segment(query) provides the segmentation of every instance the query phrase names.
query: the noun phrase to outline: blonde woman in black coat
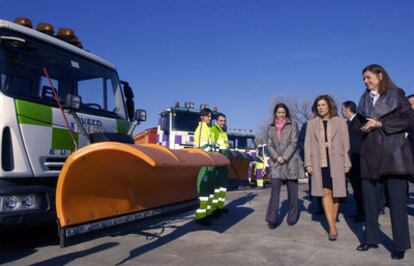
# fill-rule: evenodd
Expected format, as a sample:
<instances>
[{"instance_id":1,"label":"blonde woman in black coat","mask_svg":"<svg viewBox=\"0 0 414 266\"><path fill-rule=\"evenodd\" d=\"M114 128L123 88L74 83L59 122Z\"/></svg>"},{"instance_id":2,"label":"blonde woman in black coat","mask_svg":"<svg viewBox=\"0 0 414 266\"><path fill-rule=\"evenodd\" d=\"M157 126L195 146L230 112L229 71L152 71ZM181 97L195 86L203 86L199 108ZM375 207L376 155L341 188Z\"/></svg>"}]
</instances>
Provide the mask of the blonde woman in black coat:
<instances>
[{"instance_id":1,"label":"blonde woman in black coat","mask_svg":"<svg viewBox=\"0 0 414 266\"><path fill-rule=\"evenodd\" d=\"M411 248L406 201L407 179L414 174L414 166L413 157L407 133L414 122L413 117L413 112L405 96L405 92L394 84L382 66L373 64L368 66L362 71L363 79L367 89L360 99L358 110L359 116L363 123L361 129L364 133L361 146L361 169L363 204L366 218L365 241L358 246L356 250L363 251L378 247L380 231L378 222L377 195L377 189L382 183L386 184L389 202L394 248L391 254L391 259L403 259L406 249Z\"/></svg>"}]
</instances>

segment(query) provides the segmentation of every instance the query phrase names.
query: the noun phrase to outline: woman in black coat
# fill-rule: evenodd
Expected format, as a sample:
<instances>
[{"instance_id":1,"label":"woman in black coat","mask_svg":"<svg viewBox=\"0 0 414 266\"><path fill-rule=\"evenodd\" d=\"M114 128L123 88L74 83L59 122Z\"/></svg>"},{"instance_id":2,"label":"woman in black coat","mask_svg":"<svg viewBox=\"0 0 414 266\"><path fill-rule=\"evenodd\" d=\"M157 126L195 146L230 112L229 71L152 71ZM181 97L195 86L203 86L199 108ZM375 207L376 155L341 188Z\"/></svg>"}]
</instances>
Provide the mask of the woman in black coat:
<instances>
[{"instance_id":1,"label":"woman in black coat","mask_svg":"<svg viewBox=\"0 0 414 266\"><path fill-rule=\"evenodd\" d=\"M413 112L405 96L405 92L396 86L389 77L384 68L378 65L369 65L362 71L363 79L367 89L360 99L358 110L360 114L359 118L364 125L360 128L364 133L361 146L361 167L362 189L364 208L366 214L365 241L356 248L360 251L365 251L371 248L378 248L379 232L377 200L377 190L381 183L386 184L389 201L391 221L394 244L394 249L391 254L392 259L403 259L406 249L411 248L406 201L407 179L414 174L414 162L407 133L414 122L413 117Z\"/></svg>"}]
</instances>

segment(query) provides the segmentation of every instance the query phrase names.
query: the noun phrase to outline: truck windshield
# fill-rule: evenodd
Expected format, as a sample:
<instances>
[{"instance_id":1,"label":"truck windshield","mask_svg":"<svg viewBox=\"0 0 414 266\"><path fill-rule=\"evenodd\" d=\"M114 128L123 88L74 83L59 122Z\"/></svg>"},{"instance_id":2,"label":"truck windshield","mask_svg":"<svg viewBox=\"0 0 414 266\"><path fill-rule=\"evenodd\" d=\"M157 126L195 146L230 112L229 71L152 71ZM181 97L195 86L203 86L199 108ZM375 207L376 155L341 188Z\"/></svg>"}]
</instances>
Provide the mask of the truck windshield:
<instances>
[{"instance_id":1,"label":"truck windshield","mask_svg":"<svg viewBox=\"0 0 414 266\"><path fill-rule=\"evenodd\" d=\"M245 136L229 135L228 138L229 138L229 142L230 148L247 149L254 149L256 148L255 141L255 137L253 136Z\"/></svg>"},{"instance_id":2,"label":"truck windshield","mask_svg":"<svg viewBox=\"0 0 414 266\"><path fill-rule=\"evenodd\" d=\"M173 120L173 125L172 123L173 130L182 131L194 132L198 125L199 117L199 113L195 112L187 111L181 111L177 110L172 114Z\"/></svg>"},{"instance_id":3,"label":"truck windshield","mask_svg":"<svg viewBox=\"0 0 414 266\"><path fill-rule=\"evenodd\" d=\"M81 105L78 111L95 115L126 119L126 112L118 78L115 70L66 50L8 30L0 30L0 90L5 94L12 97L40 103L46 105L57 106L49 81L45 76L43 69L45 67L63 105L68 94L81 96Z\"/></svg>"}]
</instances>

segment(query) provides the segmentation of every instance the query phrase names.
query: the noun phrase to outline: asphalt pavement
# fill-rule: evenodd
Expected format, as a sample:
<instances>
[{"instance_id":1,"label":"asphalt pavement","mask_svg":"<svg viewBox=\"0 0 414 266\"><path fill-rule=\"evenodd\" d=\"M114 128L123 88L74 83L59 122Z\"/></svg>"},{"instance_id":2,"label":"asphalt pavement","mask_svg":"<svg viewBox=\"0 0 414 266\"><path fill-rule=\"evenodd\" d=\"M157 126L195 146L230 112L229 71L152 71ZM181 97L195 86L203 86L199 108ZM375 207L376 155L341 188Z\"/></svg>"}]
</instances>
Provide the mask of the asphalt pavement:
<instances>
[{"instance_id":1,"label":"asphalt pavement","mask_svg":"<svg viewBox=\"0 0 414 266\"><path fill-rule=\"evenodd\" d=\"M398 261L391 261L392 239L389 211L386 207L384 215L380 215L381 235L381 244L378 249L364 252L354 250L363 236L363 223L356 223L348 216L354 212L354 205L351 197L341 203L341 210L337 224L338 232L338 241L328 241L327 226L324 216L314 214L316 204L309 199L307 184L301 184L299 192L301 210L299 219L296 225L290 226L286 224L287 204L286 186L282 187L281 200L281 222L275 230L269 230L264 220L270 189L245 188L229 192L227 206L230 211L213 220L213 226L202 226L195 223L193 212L189 211L172 216L153 219L109 236L99 238L64 248L60 248L55 226L51 225L37 228L0 233L0 263L11 265L182 265L336 265L376 265L414 265L414 249L406 251L405 259ZM414 192L411 196L408 206L410 228L412 238L414 231Z\"/></svg>"}]
</instances>

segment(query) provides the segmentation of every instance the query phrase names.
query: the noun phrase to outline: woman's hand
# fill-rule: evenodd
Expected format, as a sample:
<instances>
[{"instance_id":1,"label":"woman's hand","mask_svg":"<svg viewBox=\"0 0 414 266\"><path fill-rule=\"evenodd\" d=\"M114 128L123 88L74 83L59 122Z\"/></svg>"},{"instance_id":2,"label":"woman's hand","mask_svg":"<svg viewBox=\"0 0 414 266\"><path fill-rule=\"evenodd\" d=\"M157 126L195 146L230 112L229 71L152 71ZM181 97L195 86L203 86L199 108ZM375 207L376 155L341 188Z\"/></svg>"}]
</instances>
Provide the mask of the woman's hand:
<instances>
[{"instance_id":1,"label":"woman's hand","mask_svg":"<svg viewBox=\"0 0 414 266\"><path fill-rule=\"evenodd\" d=\"M351 167L345 167L345 173L348 173L350 171Z\"/></svg>"},{"instance_id":2,"label":"woman's hand","mask_svg":"<svg viewBox=\"0 0 414 266\"><path fill-rule=\"evenodd\" d=\"M307 166L309 167L306 167L306 172L310 174L311 176L313 172L313 168L311 166Z\"/></svg>"},{"instance_id":3,"label":"woman's hand","mask_svg":"<svg viewBox=\"0 0 414 266\"><path fill-rule=\"evenodd\" d=\"M369 118L366 119L368 120L361 128L361 130L366 133L368 133L374 130L375 129L380 128L382 127L382 123L379 121L375 119Z\"/></svg>"},{"instance_id":4,"label":"woman's hand","mask_svg":"<svg viewBox=\"0 0 414 266\"><path fill-rule=\"evenodd\" d=\"M284 164L285 160L282 156L278 156L280 157L277 157L276 161L280 164Z\"/></svg>"}]
</instances>

